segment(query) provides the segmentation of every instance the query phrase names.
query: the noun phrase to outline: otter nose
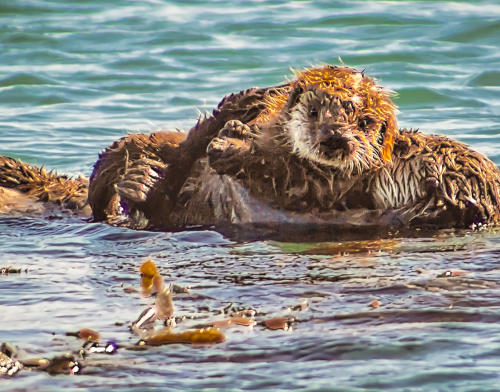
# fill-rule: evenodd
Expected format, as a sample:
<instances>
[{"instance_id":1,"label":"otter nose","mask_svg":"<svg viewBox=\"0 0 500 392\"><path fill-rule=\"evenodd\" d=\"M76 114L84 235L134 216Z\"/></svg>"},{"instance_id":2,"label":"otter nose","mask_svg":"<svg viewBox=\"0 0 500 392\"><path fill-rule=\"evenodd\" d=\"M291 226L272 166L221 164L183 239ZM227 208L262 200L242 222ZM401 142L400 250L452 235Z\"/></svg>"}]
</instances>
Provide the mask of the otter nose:
<instances>
[{"instance_id":1,"label":"otter nose","mask_svg":"<svg viewBox=\"0 0 500 392\"><path fill-rule=\"evenodd\" d=\"M338 129L333 129L330 127L326 126L321 128L319 140L321 146L330 150L335 150L339 149L343 150L347 153L349 153L350 149L349 145L348 140Z\"/></svg>"}]
</instances>

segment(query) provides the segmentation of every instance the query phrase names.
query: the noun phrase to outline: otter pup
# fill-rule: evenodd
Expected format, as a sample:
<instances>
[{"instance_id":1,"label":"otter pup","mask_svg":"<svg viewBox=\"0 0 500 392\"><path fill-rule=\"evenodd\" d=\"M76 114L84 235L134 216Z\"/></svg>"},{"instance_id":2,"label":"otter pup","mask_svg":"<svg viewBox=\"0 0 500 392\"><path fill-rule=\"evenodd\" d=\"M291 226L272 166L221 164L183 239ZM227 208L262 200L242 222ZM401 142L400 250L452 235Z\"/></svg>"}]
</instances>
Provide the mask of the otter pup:
<instances>
[{"instance_id":1,"label":"otter pup","mask_svg":"<svg viewBox=\"0 0 500 392\"><path fill-rule=\"evenodd\" d=\"M500 171L488 158L470 149L464 144L442 136L428 135L397 127L395 108L390 99L390 93L377 86L372 79L351 68L324 66L299 73L289 89L267 102L267 107L253 120L246 124L236 121L229 122L208 147L209 164L220 174L231 175L255 196L273 205L306 214L316 211L363 209L391 212L392 225L431 225L439 227L466 227L498 222L500 218Z\"/></svg>"},{"instance_id":2,"label":"otter pup","mask_svg":"<svg viewBox=\"0 0 500 392\"><path fill-rule=\"evenodd\" d=\"M192 225L214 225L218 228L239 225L264 225L284 227L296 225L371 228L402 226L467 227L483 224L496 224L500 218L500 171L490 160L461 143L442 136L425 135L415 131L398 129L395 108L388 91L378 86L373 79L349 67L323 66L299 72L293 81L276 87L246 90L223 99L211 117L201 119L186 135L176 132L160 132L149 135L131 135L116 142L100 155L90 179L88 198L94 218L137 228L182 228ZM0 161L0 182L4 186L16 186L14 170L23 170L11 163L12 170Z\"/></svg>"}]
</instances>

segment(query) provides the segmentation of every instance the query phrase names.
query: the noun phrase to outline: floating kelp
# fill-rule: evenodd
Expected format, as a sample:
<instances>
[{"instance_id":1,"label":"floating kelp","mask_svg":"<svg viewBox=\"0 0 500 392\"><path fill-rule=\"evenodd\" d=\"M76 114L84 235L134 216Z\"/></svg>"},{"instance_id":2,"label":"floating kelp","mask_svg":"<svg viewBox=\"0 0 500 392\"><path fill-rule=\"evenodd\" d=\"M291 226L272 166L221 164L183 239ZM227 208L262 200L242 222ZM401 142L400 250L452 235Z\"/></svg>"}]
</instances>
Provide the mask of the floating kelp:
<instances>
[{"instance_id":1,"label":"floating kelp","mask_svg":"<svg viewBox=\"0 0 500 392\"><path fill-rule=\"evenodd\" d=\"M66 332L66 336L72 336L76 337L85 341L97 342L100 340L100 336L98 332L94 330L87 328L83 328L78 331L74 332Z\"/></svg>"},{"instance_id":2,"label":"floating kelp","mask_svg":"<svg viewBox=\"0 0 500 392\"><path fill-rule=\"evenodd\" d=\"M46 358L41 357L39 358L32 358L24 359L20 361L23 365L25 368L32 369L43 369L47 367L50 363L50 360Z\"/></svg>"},{"instance_id":3,"label":"floating kelp","mask_svg":"<svg viewBox=\"0 0 500 392\"><path fill-rule=\"evenodd\" d=\"M17 373L24 368L29 369L43 370L52 375L61 374L78 374L82 371L82 366L76 355L78 354L68 353L51 358L53 359L42 358L30 358L22 360L16 359L16 353L9 344L3 342L0 348L0 375L4 375L11 376Z\"/></svg>"},{"instance_id":4,"label":"floating kelp","mask_svg":"<svg viewBox=\"0 0 500 392\"><path fill-rule=\"evenodd\" d=\"M275 330L280 329L287 330L291 329L291 325L296 321L293 317L275 317L273 318L265 319L258 324L260 324L268 328L268 329Z\"/></svg>"},{"instance_id":5,"label":"floating kelp","mask_svg":"<svg viewBox=\"0 0 500 392\"><path fill-rule=\"evenodd\" d=\"M2 343L0 346L0 375L12 376L24 367L22 365L16 358L16 351L14 347L7 343Z\"/></svg>"},{"instance_id":6,"label":"floating kelp","mask_svg":"<svg viewBox=\"0 0 500 392\"><path fill-rule=\"evenodd\" d=\"M0 273L1 275L14 274L18 274L23 272L27 272L27 268L24 268L12 266L8 266L0 268Z\"/></svg>"},{"instance_id":7,"label":"floating kelp","mask_svg":"<svg viewBox=\"0 0 500 392\"><path fill-rule=\"evenodd\" d=\"M158 276L158 271L155 264L152 260L146 260L141 266L139 270L141 278L140 284L142 291L143 295L148 296L153 293L153 282L155 277Z\"/></svg>"},{"instance_id":8,"label":"floating kelp","mask_svg":"<svg viewBox=\"0 0 500 392\"><path fill-rule=\"evenodd\" d=\"M48 365L44 367L41 367L41 369L53 375L60 374L79 374L82 369L82 365L77 359L75 355L71 353L67 353L53 358L49 361Z\"/></svg>"},{"instance_id":9,"label":"floating kelp","mask_svg":"<svg viewBox=\"0 0 500 392\"><path fill-rule=\"evenodd\" d=\"M226 328L232 326L236 326L234 325L241 326L251 327L256 324L255 320L245 317L232 317L221 320L217 320L210 323L213 327L220 328Z\"/></svg>"},{"instance_id":10,"label":"floating kelp","mask_svg":"<svg viewBox=\"0 0 500 392\"><path fill-rule=\"evenodd\" d=\"M175 332L170 328L166 328L162 330L154 333L147 337L141 339L137 344L141 346L147 345L151 346L155 346L167 344L181 343L188 344L213 344L225 342L225 336L218 328L204 328L179 332Z\"/></svg>"},{"instance_id":11,"label":"floating kelp","mask_svg":"<svg viewBox=\"0 0 500 392\"><path fill-rule=\"evenodd\" d=\"M143 295L148 296L156 293L155 305L143 311L136 321L132 325L132 330L149 329L154 328L154 323L156 320L160 320L171 326L175 325L174 316L174 306L170 287L165 287L163 279L159 272L153 260L147 260L140 266L141 281L140 283Z\"/></svg>"}]
</instances>

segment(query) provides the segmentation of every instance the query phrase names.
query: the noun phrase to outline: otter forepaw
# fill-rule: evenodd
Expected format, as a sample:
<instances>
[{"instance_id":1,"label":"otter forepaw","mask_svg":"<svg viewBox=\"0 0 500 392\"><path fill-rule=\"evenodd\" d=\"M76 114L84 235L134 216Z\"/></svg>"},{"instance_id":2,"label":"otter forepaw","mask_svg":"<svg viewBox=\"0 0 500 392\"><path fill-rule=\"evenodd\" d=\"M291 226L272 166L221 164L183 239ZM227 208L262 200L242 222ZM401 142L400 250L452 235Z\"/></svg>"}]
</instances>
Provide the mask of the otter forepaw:
<instances>
[{"instance_id":1,"label":"otter forepaw","mask_svg":"<svg viewBox=\"0 0 500 392\"><path fill-rule=\"evenodd\" d=\"M133 205L146 202L151 191L164 176L167 165L162 162L146 158L135 161L128 169L121 180L115 185L117 192L122 200L122 204L126 204L130 209Z\"/></svg>"},{"instance_id":2,"label":"otter forepaw","mask_svg":"<svg viewBox=\"0 0 500 392\"><path fill-rule=\"evenodd\" d=\"M232 138L245 139L252 138L252 136L255 131L256 130L238 120L229 120L225 125L219 132L218 137L221 138Z\"/></svg>"},{"instance_id":3,"label":"otter forepaw","mask_svg":"<svg viewBox=\"0 0 500 392\"><path fill-rule=\"evenodd\" d=\"M252 128L238 120L231 120L226 123L224 127L220 131L217 137L212 140L208 146L207 151L210 166L216 170L220 174L232 174L238 171L247 154L251 153L253 146L253 141L256 129Z\"/></svg>"}]
</instances>

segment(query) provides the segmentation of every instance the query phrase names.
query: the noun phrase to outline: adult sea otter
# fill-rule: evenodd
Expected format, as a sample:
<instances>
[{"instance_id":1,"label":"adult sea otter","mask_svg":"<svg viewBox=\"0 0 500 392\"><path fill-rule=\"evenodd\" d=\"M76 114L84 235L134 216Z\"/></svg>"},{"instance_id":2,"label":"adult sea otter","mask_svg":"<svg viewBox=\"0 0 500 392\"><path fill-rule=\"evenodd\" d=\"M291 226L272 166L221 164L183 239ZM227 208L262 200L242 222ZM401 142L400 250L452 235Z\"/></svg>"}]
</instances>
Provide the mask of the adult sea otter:
<instances>
[{"instance_id":1,"label":"adult sea otter","mask_svg":"<svg viewBox=\"0 0 500 392\"><path fill-rule=\"evenodd\" d=\"M348 67L323 66L298 72L293 81L276 87L246 90L223 99L211 116L202 118L187 134L167 131L150 134L129 135L115 142L99 155L90 180L65 178L5 157L0 157L0 207L6 213L19 208L12 199L12 192L20 192L30 200L53 202L65 208L86 213L91 207L93 219L138 228L177 229L195 225L213 226L221 230L238 227L257 227L288 232L288 228L319 228L322 233L343 230L373 230L422 226L463 228L486 224L497 224L500 218L500 172L493 162L464 144L445 137L398 129L395 108L389 93L363 73Z\"/></svg>"}]
</instances>

